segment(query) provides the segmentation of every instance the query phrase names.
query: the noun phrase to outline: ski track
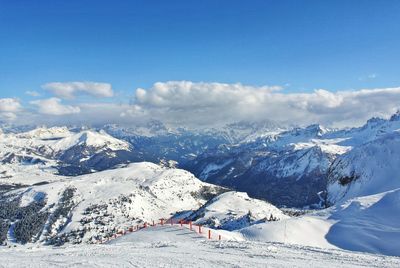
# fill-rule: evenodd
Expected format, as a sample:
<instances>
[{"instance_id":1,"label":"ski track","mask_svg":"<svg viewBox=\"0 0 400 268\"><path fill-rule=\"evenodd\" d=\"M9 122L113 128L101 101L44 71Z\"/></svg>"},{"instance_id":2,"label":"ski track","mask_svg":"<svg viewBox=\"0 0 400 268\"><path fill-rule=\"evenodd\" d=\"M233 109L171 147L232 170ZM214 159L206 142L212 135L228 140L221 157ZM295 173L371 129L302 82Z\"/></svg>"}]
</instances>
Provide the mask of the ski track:
<instances>
[{"instance_id":1,"label":"ski track","mask_svg":"<svg viewBox=\"0 0 400 268\"><path fill-rule=\"evenodd\" d=\"M353 252L333 249L325 249L276 243L270 243L243 241L210 241L194 233L190 234L187 229L176 226L167 226L163 227L153 227L121 237L106 244L96 245L82 245L61 247L31 246L20 246L13 248L0 248L0 267L145 267L289 267L400 267L400 258L387 256Z\"/></svg>"}]
</instances>

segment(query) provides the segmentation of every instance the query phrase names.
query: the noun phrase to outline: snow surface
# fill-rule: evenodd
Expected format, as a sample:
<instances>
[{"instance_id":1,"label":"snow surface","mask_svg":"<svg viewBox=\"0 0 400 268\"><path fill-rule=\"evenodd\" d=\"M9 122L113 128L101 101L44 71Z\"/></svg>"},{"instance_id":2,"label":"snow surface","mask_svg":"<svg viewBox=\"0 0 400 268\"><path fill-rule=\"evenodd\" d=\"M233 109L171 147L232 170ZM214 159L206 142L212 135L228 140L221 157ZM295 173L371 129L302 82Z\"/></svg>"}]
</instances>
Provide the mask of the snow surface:
<instances>
[{"instance_id":1,"label":"snow surface","mask_svg":"<svg viewBox=\"0 0 400 268\"><path fill-rule=\"evenodd\" d=\"M374 195L354 198L336 205L330 208L316 212L312 214L280 221L257 224L237 231L242 234L245 239L255 241L270 241L312 246L327 248L337 248L390 255L400 256L400 189L394 190Z\"/></svg>"},{"instance_id":2,"label":"snow surface","mask_svg":"<svg viewBox=\"0 0 400 268\"><path fill-rule=\"evenodd\" d=\"M242 234L245 239L251 241L259 241L276 242L310 246L324 248L337 248L328 241L325 237L334 223L334 222L327 219L313 216L305 216L297 218L293 218L276 222L261 223L237 231Z\"/></svg>"},{"instance_id":3,"label":"snow surface","mask_svg":"<svg viewBox=\"0 0 400 268\"><path fill-rule=\"evenodd\" d=\"M196 235L186 229L162 227L152 228L125 236L109 244L72 246L53 248L38 246L19 246L15 248L0 248L0 267L143 267L275 267L400 267L400 258L339 250L290 245L279 243L271 243L248 241L210 241Z\"/></svg>"},{"instance_id":4,"label":"snow surface","mask_svg":"<svg viewBox=\"0 0 400 268\"><path fill-rule=\"evenodd\" d=\"M221 169L231 163L233 161L228 160L223 163L219 164L211 163L204 168L204 169L199 176L200 179L204 178L206 181L206 178L211 174L209 173L213 173L213 171L216 171Z\"/></svg>"},{"instance_id":5,"label":"snow surface","mask_svg":"<svg viewBox=\"0 0 400 268\"><path fill-rule=\"evenodd\" d=\"M360 146L341 156L332 164L330 177L331 177L328 187L329 198L330 202L335 203L341 200L345 200L353 197L370 195L388 191L393 189L400 188L400 131L395 131L392 133L384 135L378 139ZM353 181L346 184L340 183L340 179L345 177L354 177Z\"/></svg>"},{"instance_id":6,"label":"snow surface","mask_svg":"<svg viewBox=\"0 0 400 268\"><path fill-rule=\"evenodd\" d=\"M328 209L299 217L286 219L281 215L281 221L258 223L234 232L220 231L225 237L236 241L206 241L202 238L184 239L172 239L166 230L153 230L146 239L146 233L132 235L132 240L117 240L113 243L99 246L80 245L54 249L33 244L12 249L0 248L1 265L29 266L33 263L45 266L68 265L103 266L128 266L129 262L157 266L210 266L208 256L212 258L211 266L262 266L269 264L273 266L359 266L399 267L398 258L345 252L337 248L400 256L400 183L398 179L400 158L400 121L398 115L389 120L371 119L364 127L347 130L334 131L315 125L302 129L260 133L260 137L251 136L251 142L257 143L261 148L273 149L293 158L293 162L288 163L283 161L276 164L278 176L301 175L320 166L329 168L331 158L323 158L324 154L337 158L329 171L339 177L356 175L353 182L343 185L337 180L331 181L328 188L329 198L335 205ZM55 176L56 161L42 155L65 150L77 145L82 145L115 150L131 150L130 145L103 132L87 130L76 133L64 128L40 128L23 134L0 133L0 158L10 160L0 165L0 183L18 183L31 185L15 191L22 195L21 206L46 198L48 206L59 202L61 193L68 187L75 187L77 191L75 198L77 202L69 223L63 232L81 228L80 222L87 207L117 199L121 196L129 196L133 202L125 212L117 204L110 213L115 217L115 227L125 227L132 223L133 218L149 221L162 217L168 217L179 211L193 211L206 203L204 198L195 197L192 193L200 190L205 184L199 181L191 174L182 170L164 168L148 163L133 164L123 168L75 177ZM258 220L270 212L268 206L256 200L248 201L246 196L239 193L225 193L206 206L199 221L212 219L221 222L246 216L249 208ZM207 163L206 174L213 174L218 170L229 166ZM44 185L32 185L41 182L50 182ZM244 148L253 148L245 143ZM89 237L85 237L84 242L89 242ZM128 212L128 218L122 214ZM309 248L311 246L325 249Z\"/></svg>"},{"instance_id":7,"label":"snow surface","mask_svg":"<svg viewBox=\"0 0 400 268\"><path fill-rule=\"evenodd\" d=\"M81 145L85 145L90 147L94 147L101 148L106 147L111 150L115 151L120 150L130 150L130 145L126 142L115 138L109 135L105 131L98 132L87 130L64 138L51 144L50 147L55 151L64 151L74 146Z\"/></svg>"},{"instance_id":8,"label":"snow surface","mask_svg":"<svg viewBox=\"0 0 400 268\"><path fill-rule=\"evenodd\" d=\"M290 218L283 214L281 210L270 204L264 201L250 198L247 193L230 191L222 194L214 198L208 202L193 215L194 217L198 218L195 222L199 224L212 223L213 227L228 230L233 230L242 228L247 226L250 224L246 218L246 216L250 216L252 222L268 220L272 215L276 220Z\"/></svg>"},{"instance_id":9,"label":"snow surface","mask_svg":"<svg viewBox=\"0 0 400 268\"><path fill-rule=\"evenodd\" d=\"M67 127L63 126L65 127L53 127L49 128L45 127L41 127L25 132L16 135L20 138L33 139L58 139L70 136L72 134Z\"/></svg>"},{"instance_id":10,"label":"snow surface","mask_svg":"<svg viewBox=\"0 0 400 268\"><path fill-rule=\"evenodd\" d=\"M63 230L64 233L82 228L81 221L85 216L84 211L92 205L106 204L109 200L117 199L121 196L129 197L130 202L124 205L125 212L120 208L116 207L113 212L115 215L114 223L118 228L122 228L132 224L131 218L137 218L141 220L150 222L162 218L168 218L176 212L186 210L195 210L208 201L199 197L197 198L192 194L200 191L204 186L215 187L202 182L186 171L178 169L172 169L164 168L152 163L143 162L141 163L134 163L122 168L69 178L65 178L43 185L32 186L27 190L21 193L22 197L22 205L26 205L33 201L38 192L46 196L47 202L47 207L58 203L62 192L66 189L72 187L78 189L74 198L77 204L73 211L69 224ZM90 239L90 233L84 240Z\"/></svg>"}]
</instances>

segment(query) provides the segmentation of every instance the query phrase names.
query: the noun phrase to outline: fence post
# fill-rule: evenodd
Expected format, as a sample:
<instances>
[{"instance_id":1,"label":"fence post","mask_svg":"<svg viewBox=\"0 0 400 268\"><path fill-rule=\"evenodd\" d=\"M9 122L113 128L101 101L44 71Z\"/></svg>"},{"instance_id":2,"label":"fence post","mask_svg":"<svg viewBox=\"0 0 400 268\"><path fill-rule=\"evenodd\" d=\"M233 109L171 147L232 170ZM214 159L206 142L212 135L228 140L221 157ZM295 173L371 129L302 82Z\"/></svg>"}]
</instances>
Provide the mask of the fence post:
<instances>
[{"instance_id":1,"label":"fence post","mask_svg":"<svg viewBox=\"0 0 400 268\"><path fill-rule=\"evenodd\" d=\"M161 225L164 225L164 219L161 219Z\"/></svg>"},{"instance_id":2,"label":"fence post","mask_svg":"<svg viewBox=\"0 0 400 268\"><path fill-rule=\"evenodd\" d=\"M221 235L219 235L218 238L218 240L221 240Z\"/></svg>"},{"instance_id":3,"label":"fence post","mask_svg":"<svg viewBox=\"0 0 400 268\"><path fill-rule=\"evenodd\" d=\"M199 224L198 228L199 230L199 234L201 234L201 226Z\"/></svg>"},{"instance_id":4,"label":"fence post","mask_svg":"<svg viewBox=\"0 0 400 268\"><path fill-rule=\"evenodd\" d=\"M153 219L152 223L153 221L153 226L155 226L155 223Z\"/></svg>"},{"instance_id":5,"label":"fence post","mask_svg":"<svg viewBox=\"0 0 400 268\"><path fill-rule=\"evenodd\" d=\"M180 220L180 225L182 228L183 224L182 222L184 221Z\"/></svg>"},{"instance_id":6,"label":"fence post","mask_svg":"<svg viewBox=\"0 0 400 268\"><path fill-rule=\"evenodd\" d=\"M192 230L192 221L189 222L190 230Z\"/></svg>"},{"instance_id":7,"label":"fence post","mask_svg":"<svg viewBox=\"0 0 400 268\"><path fill-rule=\"evenodd\" d=\"M211 230L208 230L208 239L211 239Z\"/></svg>"}]
</instances>

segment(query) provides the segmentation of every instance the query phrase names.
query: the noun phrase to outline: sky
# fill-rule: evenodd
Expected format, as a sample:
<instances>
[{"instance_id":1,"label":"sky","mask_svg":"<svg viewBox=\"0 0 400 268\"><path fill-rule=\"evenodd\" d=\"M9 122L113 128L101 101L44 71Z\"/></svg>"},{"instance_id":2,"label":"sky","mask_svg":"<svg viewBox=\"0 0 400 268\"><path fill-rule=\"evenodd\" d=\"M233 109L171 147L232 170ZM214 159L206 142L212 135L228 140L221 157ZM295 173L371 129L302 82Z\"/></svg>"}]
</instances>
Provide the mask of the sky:
<instances>
[{"instance_id":1,"label":"sky","mask_svg":"<svg viewBox=\"0 0 400 268\"><path fill-rule=\"evenodd\" d=\"M284 123L305 124L318 123L335 126L347 126L361 123L372 116L388 116L400 107L400 1L393 0L379 1L359 0L335 1L257 0L249 1L221 0L187 1L86 1L28 1L0 0L0 120L13 123L62 124L78 123L91 125L108 123L135 124L151 118L179 125L197 125L220 124L243 120L277 120Z\"/></svg>"}]
</instances>

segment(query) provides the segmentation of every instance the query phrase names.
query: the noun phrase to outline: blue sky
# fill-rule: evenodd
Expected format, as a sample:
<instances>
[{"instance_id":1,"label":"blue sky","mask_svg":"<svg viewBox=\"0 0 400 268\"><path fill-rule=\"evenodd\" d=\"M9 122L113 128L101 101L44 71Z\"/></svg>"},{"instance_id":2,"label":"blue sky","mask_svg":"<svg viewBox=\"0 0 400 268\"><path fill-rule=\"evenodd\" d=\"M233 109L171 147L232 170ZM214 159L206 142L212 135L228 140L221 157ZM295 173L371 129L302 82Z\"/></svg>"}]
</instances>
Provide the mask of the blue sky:
<instances>
[{"instance_id":1,"label":"blue sky","mask_svg":"<svg viewBox=\"0 0 400 268\"><path fill-rule=\"evenodd\" d=\"M53 97L53 93L41 88L44 84L52 82L88 81L110 83L115 94L111 98L103 99L102 102L126 102L132 99L137 88L150 89L155 82L178 81L240 83L253 86L274 85L282 86L286 93L310 92L322 88L332 92L368 88L390 88L400 86L400 1L256 1L98 1L26 1L0 0L0 98L16 98L29 106L30 101L37 98L26 94L27 91L37 91L42 99ZM76 104L80 101L90 102L93 96L82 94L79 100L65 100L65 104Z\"/></svg>"}]
</instances>

